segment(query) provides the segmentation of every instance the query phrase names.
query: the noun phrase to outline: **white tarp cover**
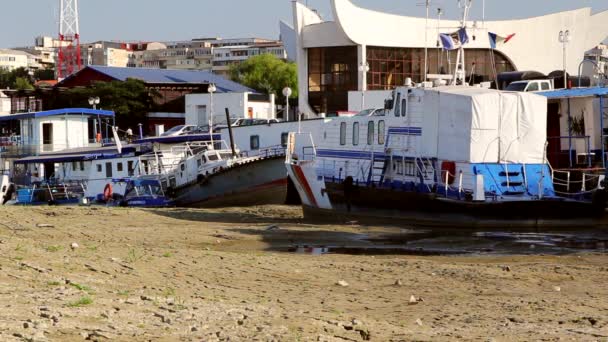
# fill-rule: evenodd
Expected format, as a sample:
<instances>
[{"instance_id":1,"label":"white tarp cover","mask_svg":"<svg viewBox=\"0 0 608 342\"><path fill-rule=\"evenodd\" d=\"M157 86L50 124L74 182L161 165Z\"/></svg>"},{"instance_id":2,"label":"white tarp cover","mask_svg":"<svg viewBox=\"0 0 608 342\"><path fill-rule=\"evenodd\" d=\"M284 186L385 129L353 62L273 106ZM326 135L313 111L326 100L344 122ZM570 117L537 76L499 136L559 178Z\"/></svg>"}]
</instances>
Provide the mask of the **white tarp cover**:
<instances>
[{"instance_id":1,"label":"white tarp cover","mask_svg":"<svg viewBox=\"0 0 608 342\"><path fill-rule=\"evenodd\" d=\"M441 87L427 90L430 94L425 100L437 101L437 93L439 99L437 156L439 159L475 163L494 163L499 162L522 163L543 163L546 136L547 101L545 97L529 93L506 92L472 87Z\"/></svg>"}]
</instances>

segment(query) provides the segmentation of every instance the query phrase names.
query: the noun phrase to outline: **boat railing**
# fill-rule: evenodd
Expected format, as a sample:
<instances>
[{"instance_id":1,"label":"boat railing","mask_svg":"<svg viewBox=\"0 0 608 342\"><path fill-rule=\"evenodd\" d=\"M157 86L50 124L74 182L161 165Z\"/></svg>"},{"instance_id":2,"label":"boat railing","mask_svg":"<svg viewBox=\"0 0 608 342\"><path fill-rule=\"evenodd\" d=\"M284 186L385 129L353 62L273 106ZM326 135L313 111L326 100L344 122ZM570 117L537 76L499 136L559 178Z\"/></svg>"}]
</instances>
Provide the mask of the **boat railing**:
<instances>
[{"instance_id":1,"label":"boat railing","mask_svg":"<svg viewBox=\"0 0 608 342\"><path fill-rule=\"evenodd\" d=\"M583 173L582 176L582 181L581 190L583 193L587 192L587 188L588 189L592 191L603 188L602 182L605 180L605 175ZM596 186L595 187L586 185L589 183L592 184L596 184Z\"/></svg>"},{"instance_id":2,"label":"boat railing","mask_svg":"<svg viewBox=\"0 0 608 342\"><path fill-rule=\"evenodd\" d=\"M445 197L447 198L449 194L449 191L455 191L459 193L457 194L461 194L464 192L463 183L463 179L464 175L462 170L461 169L458 173L458 187L456 188L452 186L451 185L450 179L456 179L457 175L453 174L447 170L441 170L442 174L441 181L443 182L442 186L443 185L445 193Z\"/></svg>"},{"instance_id":3,"label":"boat railing","mask_svg":"<svg viewBox=\"0 0 608 342\"><path fill-rule=\"evenodd\" d=\"M421 184L425 185L427 188L429 192L433 192L430 184L425 181L429 179L428 178L429 169L432 169L429 171L433 174L435 173L435 169L434 168L431 160L427 158L421 157L416 157L416 161L415 164L420 175L421 180Z\"/></svg>"},{"instance_id":4,"label":"boat railing","mask_svg":"<svg viewBox=\"0 0 608 342\"><path fill-rule=\"evenodd\" d=\"M260 157L267 158L272 157L285 156L286 152L286 148L281 145L274 145L276 146L271 146L264 148L256 150L246 151L241 152L240 155L243 157Z\"/></svg>"},{"instance_id":5,"label":"boat railing","mask_svg":"<svg viewBox=\"0 0 608 342\"><path fill-rule=\"evenodd\" d=\"M287 162L298 161L313 161L316 157L316 153L317 153L313 138L311 133L304 133L290 132L288 136L287 144L285 153Z\"/></svg>"}]
</instances>

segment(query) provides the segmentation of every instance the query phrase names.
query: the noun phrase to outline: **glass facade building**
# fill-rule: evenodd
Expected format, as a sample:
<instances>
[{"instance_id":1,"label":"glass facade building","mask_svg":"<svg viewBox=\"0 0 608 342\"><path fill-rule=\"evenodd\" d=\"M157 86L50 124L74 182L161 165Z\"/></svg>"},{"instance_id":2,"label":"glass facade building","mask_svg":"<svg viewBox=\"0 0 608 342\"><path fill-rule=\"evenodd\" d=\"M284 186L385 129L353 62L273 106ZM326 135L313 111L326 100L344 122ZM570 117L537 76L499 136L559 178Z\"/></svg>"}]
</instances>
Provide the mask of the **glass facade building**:
<instances>
[{"instance_id":1,"label":"glass facade building","mask_svg":"<svg viewBox=\"0 0 608 342\"><path fill-rule=\"evenodd\" d=\"M348 92L358 90L358 78L363 73L359 69L357 47L353 46L337 47L313 48L308 49L308 78L309 104L318 113L344 111L348 109ZM424 77L424 48L400 48L368 46L366 56L369 67L367 74L367 90L391 90L404 84L406 78L411 78L413 82L421 82ZM499 73L516 70L512 64L502 53L488 49L465 49L467 79L475 83L494 80L495 72ZM445 51L436 48L428 49L428 74L452 74L456 59L457 51Z\"/></svg>"}]
</instances>

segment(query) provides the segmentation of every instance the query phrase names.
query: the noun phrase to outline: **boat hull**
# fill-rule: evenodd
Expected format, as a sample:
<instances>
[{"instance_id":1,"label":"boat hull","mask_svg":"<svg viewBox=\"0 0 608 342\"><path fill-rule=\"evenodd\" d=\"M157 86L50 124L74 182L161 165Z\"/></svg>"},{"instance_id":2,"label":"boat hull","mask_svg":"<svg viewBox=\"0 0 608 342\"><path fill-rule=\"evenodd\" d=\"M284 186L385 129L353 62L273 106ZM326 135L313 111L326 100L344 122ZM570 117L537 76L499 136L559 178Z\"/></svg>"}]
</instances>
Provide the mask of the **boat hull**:
<instances>
[{"instance_id":1,"label":"boat hull","mask_svg":"<svg viewBox=\"0 0 608 342\"><path fill-rule=\"evenodd\" d=\"M434 194L399 191L387 188L357 187L346 196L342 184L326 183L326 193L331 201L332 209L322 208L304 204L304 217L310 220L342 223L352 221L370 224L382 224L420 228L471 230L558 230L584 228L608 228L608 215L605 209L600 209L591 203L569 200L561 198L551 198L530 200L496 201L477 202L461 200L450 200Z\"/></svg>"},{"instance_id":2,"label":"boat hull","mask_svg":"<svg viewBox=\"0 0 608 342\"><path fill-rule=\"evenodd\" d=\"M235 166L219 172L184 187L176 189L174 198L176 206L195 207L212 207L247 206L273 204L284 204L287 196L287 174L285 169L283 156L277 156L257 160Z\"/></svg>"}]
</instances>

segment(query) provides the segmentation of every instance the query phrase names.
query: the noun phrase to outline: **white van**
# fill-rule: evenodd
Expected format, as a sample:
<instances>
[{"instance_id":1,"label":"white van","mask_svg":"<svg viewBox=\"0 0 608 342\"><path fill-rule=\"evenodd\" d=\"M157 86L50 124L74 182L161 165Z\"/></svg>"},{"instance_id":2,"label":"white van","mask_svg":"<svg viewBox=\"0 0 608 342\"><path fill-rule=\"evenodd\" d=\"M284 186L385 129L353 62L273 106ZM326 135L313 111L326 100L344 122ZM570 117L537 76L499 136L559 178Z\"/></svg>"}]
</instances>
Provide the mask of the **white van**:
<instances>
[{"instance_id":1,"label":"white van","mask_svg":"<svg viewBox=\"0 0 608 342\"><path fill-rule=\"evenodd\" d=\"M554 89L553 84L551 80L545 79L539 80L525 80L513 82L509 84L505 90L508 91L526 92L530 92L549 91Z\"/></svg>"}]
</instances>

